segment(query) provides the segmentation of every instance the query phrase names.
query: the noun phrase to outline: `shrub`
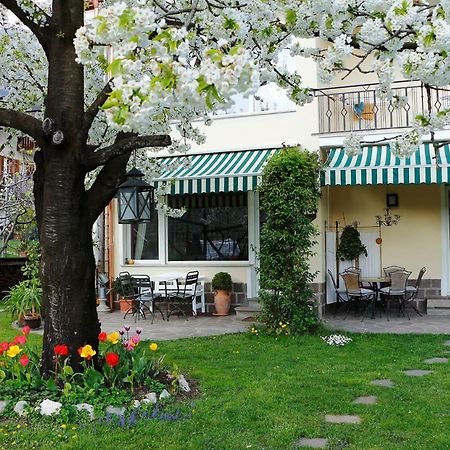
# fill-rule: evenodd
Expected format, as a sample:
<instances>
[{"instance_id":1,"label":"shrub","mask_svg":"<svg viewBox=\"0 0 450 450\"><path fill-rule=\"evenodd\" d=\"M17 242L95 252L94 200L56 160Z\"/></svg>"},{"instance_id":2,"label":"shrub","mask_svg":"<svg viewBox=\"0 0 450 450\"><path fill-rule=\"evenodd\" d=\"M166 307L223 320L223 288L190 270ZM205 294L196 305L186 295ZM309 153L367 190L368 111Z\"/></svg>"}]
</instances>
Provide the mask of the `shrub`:
<instances>
[{"instance_id":1,"label":"shrub","mask_svg":"<svg viewBox=\"0 0 450 450\"><path fill-rule=\"evenodd\" d=\"M260 246L260 288L259 296L262 306L261 320L266 324L268 331L277 334L281 324L288 324L289 332L293 334L304 333L313 327L318 321L316 312L313 305L313 295L309 285L315 277L309 270L309 262L318 232L311 222L311 216L315 216L318 206L319 190L318 177L319 167L317 155L299 148L286 148L268 162L263 173L263 180L259 188L261 209L267 217L261 231Z\"/></svg>"}]
</instances>

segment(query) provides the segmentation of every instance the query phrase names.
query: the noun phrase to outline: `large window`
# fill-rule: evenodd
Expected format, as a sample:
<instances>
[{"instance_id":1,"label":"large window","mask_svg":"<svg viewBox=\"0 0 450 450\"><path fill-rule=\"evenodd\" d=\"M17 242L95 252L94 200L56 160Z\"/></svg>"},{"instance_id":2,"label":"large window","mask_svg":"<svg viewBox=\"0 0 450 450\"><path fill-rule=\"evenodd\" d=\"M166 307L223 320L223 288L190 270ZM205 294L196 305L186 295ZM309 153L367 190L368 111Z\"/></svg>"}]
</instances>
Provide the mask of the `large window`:
<instances>
[{"instance_id":1,"label":"large window","mask_svg":"<svg viewBox=\"0 0 450 450\"><path fill-rule=\"evenodd\" d=\"M130 225L131 245L131 258L138 260L151 260L158 259L159 255L158 248L158 218L156 212L149 223L138 223Z\"/></svg>"},{"instance_id":2,"label":"large window","mask_svg":"<svg viewBox=\"0 0 450 450\"><path fill-rule=\"evenodd\" d=\"M229 194L209 194L182 196L169 196L169 206L177 208L183 207L187 210L181 218L168 218L168 261L181 261L204 260L210 261L237 260L248 260L248 218L247 193L231 193Z\"/></svg>"}]
</instances>

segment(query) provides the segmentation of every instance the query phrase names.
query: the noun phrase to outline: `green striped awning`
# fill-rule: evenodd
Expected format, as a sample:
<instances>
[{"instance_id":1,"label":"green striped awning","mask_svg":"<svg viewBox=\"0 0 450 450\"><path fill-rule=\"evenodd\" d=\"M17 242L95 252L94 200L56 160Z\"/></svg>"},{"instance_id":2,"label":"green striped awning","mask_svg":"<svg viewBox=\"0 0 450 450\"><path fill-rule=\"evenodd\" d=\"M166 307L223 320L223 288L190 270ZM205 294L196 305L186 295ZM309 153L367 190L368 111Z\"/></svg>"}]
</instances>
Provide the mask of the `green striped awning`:
<instances>
[{"instance_id":1,"label":"green striped awning","mask_svg":"<svg viewBox=\"0 0 450 450\"><path fill-rule=\"evenodd\" d=\"M278 153L279 149L266 149L262 150L254 150L180 156L160 159L160 166L169 168L154 180L157 185L162 182L168 182L171 186L170 191L171 195L182 194L191 194L246 191L254 190L260 182L263 168L270 157Z\"/></svg>"},{"instance_id":2,"label":"green striped awning","mask_svg":"<svg viewBox=\"0 0 450 450\"><path fill-rule=\"evenodd\" d=\"M417 184L448 183L450 179L450 150L447 144L439 149L438 158L435 158L434 148L431 144L425 143L420 146L411 157L400 158L393 155L389 145L381 145L365 146L360 155L348 156L343 148L335 148L330 150L326 165L321 174L321 186L394 184Z\"/></svg>"}]
</instances>

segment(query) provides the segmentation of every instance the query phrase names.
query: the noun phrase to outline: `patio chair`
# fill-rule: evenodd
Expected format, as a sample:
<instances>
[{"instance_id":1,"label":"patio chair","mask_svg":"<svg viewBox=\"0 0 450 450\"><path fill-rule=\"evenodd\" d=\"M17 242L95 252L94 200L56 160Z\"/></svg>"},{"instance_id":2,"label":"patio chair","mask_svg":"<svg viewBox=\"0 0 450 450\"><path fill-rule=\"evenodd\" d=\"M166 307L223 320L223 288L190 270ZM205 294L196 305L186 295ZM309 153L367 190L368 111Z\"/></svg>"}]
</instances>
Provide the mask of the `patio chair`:
<instances>
[{"instance_id":1,"label":"patio chair","mask_svg":"<svg viewBox=\"0 0 450 450\"><path fill-rule=\"evenodd\" d=\"M384 287L379 290L384 296L387 301L386 313L387 315L387 320L389 320L389 316L390 302L393 300L399 302L399 314L403 314L405 317L405 307L407 295L407 289L406 291L407 282L411 272L403 269L402 270L390 271L389 274L390 282L390 286ZM410 318L406 311L409 320Z\"/></svg>"},{"instance_id":2,"label":"patio chair","mask_svg":"<svg viewBox=\"0 0 450 450\"><path fill-rule=\"evenodd\" d=\"M156 299L160 296L154 292L154 284L148 275L132 275L131 277L136 290L136 296L134 300L137 302L134 315L135 319L143 317L145 320L145 309L152 315L152 324L154 319L156 309L161 315L164 321L164 315L162 311L156 303Z\"/></svg>"},{"instance_id":3,"label":"patio chair","mask_svg":"<svg viewBox=\"0 0 450 450\"><path fill-rule=\"evenodd\" d=\"M142 286L142 292L138 284L138 279L136 276L132 276L127 272L122 272L118 275L122 293L127 300L130 306L125 313L124 320L128 314L133 314L135 321L141 318L145 318L145 308L152 314L150 307L145 303L153 301L153 293L147 291L147 286ZM148 277L148 281L151 290L151 284ZM147 276L138 276L142 278Z\"/></svg>"},{"instance_id":4,"label":"patio chair","mask_svg":"<svg viewBox=\"0 0 450 450\"><path fill-rule=\"evenodd\" d=\"M410 305L419 316L423 316L422 315L418 310L416 306L413 302L417 299L417 295L418 295L421 283L423 276L426 271L426 267L422 267L420 270L414 286L406 286L406 288L405 309Z\"/></svg>"},{"instance_id":5,"label":"patio chair","mask_svg":"<svg viewBox=\"0 0 450 450\"><path fill-rule=\"evenodd\" d=\"M360 277L359 273L355 272L344 272L340 274L345 284L346 289L346 293L348 300L348 305L344 319L345 320L353 304L357 307L362 303L367 302L367 304L364 308L362 320L364 320L366 310L370 306L374 307L374 303L376 299L376 292L370 289L361 287L360 281Z\"/></svg>"},{"instance_id":6,"label":"patio chair","mask_svg":"<svg viewBox=\"0 0 450 450\"><path fill-rule=\"evenodd\" d=\"M196 302L196 294L199 272L197 271L189 271L182 282L177 282L178 288L176 292L170 294L167 300L168 302L167 321L173 313L178 312L180 313L188 320L185 310L187 306L192 309L193 302Z\"/></svg>"},{"instance_id":7,"label":"patio chair","mask_svg":"<svg viewBox=\"0 0 450 450\"><path fill-rule=\"evenodd\" d=\"M341 305L346 303L348 300L347 292L345 288L338 288L334 277L330 269L328 269L328 273L330 278L333 285L334 290L335 294L336 304L337 305L335 310L334 315L336 315Z\"/></svg>"},{"instance_id":8,"label":"patio chair","mask_svg":"<svg viewBox=\"0 0 450 450\"><path fill-rule=\"evenodd\" d=\"M388 266L383 268L383 272L384 272L386 277L389 278L391 272L393 272L401 270L405 270L405 267L398 266L394 265L390 266Z\"/></svg>"}]
</instances>

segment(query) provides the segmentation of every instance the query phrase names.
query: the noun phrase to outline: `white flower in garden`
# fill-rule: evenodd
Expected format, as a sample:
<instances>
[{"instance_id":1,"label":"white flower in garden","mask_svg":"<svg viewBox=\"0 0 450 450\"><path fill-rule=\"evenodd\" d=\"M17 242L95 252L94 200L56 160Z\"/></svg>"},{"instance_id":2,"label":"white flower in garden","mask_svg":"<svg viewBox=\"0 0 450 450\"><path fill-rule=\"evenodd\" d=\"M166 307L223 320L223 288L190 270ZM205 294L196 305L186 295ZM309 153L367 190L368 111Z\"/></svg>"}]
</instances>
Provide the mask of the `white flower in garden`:
<instances>
[{"instance_id":1,"label":"white flower in garden","mask_svg":"<svg viewBox=\"0 0 450 450\"><path fill-rule=\"evenodd\" d=\"M352 340L352 339L343 335L332 335L328 336L322 336L321 339L329 345L332 346L343 346L353 341Z\"/></svg>"}]
</instances>

